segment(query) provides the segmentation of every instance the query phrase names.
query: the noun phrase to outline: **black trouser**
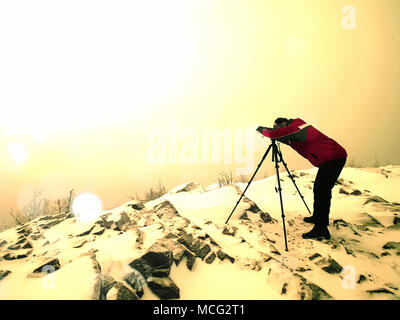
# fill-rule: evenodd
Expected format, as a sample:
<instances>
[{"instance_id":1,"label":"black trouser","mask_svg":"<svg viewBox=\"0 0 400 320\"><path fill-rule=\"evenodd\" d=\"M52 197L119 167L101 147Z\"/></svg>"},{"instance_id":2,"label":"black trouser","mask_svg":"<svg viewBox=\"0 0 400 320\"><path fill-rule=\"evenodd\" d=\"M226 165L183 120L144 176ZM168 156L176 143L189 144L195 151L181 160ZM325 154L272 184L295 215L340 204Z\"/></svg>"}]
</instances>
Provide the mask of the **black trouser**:
<instances>
[{"instance_id":1,"label":"black trouser","mask_svg":"<svg viewBox=\"0 0 400 320\"><path fill-rule=\"evenodd\" d=\"M324 162L320 167L317 174L314 184L313 193L314 191L314 217L315 225L320 226L327 226L329 223L329 215L332 195L331 192L346 162L346 158L341 159Z\"/></svg>"}]
</instances>

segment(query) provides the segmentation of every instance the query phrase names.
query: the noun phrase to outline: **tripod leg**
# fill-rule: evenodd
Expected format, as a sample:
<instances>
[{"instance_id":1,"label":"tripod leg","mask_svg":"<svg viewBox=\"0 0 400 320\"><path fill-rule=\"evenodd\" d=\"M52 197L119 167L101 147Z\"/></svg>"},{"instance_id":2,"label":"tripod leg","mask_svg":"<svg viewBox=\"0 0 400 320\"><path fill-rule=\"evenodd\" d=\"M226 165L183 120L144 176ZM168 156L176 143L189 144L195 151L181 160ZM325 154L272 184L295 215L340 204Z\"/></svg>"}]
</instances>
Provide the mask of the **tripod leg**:
<instances>
[{"instance_id":1,"label":"tripod leg","mask_svg":"<svg viewBox=\"0 0 400 320\"><path fill-rule=\"evenodd\" d=\"M289 176L293 183L301 198L306 207L306 208L310 214L312 214L310 210L305 201L304 197L300 191L294 179L287 166L287 165L283 159L281 151L279 154L280 158L280 160L284 166Z\"/></svg>"},{"instance_id":2,"label":"tripod leg","mask_svg":"<svg viewBox=\"0 0 400 320\"><path fill-rule=\"evenodd\" d=\"M287 240L286 230L285 223L285 217L283 205L282 192L279 174L279 168L278 161L279 163L278 156L278 152L277 147L274 143L273 154L273 158L275 162L276 173L278 182L278 188L280 200L281 212L282 217L284 234L285 246L285 251L288 251Z\"/></svg>"},{"instance_id":3,"label":"tripod leg","mask_svg":"<svg viewBox=\"0 0 400 320\"><path fill-rule=\"evenodd\" d=\"M254 173L247 185L245 189L240 197L232 211L229 216L225 223L226 224L227 224L233 213L240 202L244 195L258 171L270 150L272 146L272 144L271 144L263 156Z\"/></svg>"}]
</instances>

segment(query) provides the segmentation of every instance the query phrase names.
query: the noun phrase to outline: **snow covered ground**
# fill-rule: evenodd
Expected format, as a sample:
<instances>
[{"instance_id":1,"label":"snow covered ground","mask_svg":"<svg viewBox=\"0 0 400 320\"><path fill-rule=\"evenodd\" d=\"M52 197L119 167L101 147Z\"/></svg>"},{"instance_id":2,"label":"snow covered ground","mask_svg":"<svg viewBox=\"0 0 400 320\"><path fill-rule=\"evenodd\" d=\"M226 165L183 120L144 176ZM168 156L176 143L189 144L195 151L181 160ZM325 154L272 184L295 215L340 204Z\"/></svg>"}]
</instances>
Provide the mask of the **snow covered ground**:
<instances>
[{"instance_id":1,"label":"snow covered ground","mask_svg":"<svg viewBox=\"0 0 400 320\"><path fill-rule=\"evenodd\" d=\"M279 196L275 190L276 176L258 180L252 183L226 226L225 222L247 184L240 183L221 188L217 185L203 186L193 183L177 186L160 198L143 204L136 201L130 201L112 210L104 211L96 221L79 223L72 214L41 217L25 225L0 233L0 299L400 299L400 198L400 166L387 166L379 168L345 168L333 192L329 229L332 239L319 241L302 239L301 234L310 230L312 225L304 223L302 219L309 214L287 173L281 175L289 251L285 251ZM313 183L317 170L293 171L296 183L311 211L313 202Z\"/></svg>"}]
</instances>

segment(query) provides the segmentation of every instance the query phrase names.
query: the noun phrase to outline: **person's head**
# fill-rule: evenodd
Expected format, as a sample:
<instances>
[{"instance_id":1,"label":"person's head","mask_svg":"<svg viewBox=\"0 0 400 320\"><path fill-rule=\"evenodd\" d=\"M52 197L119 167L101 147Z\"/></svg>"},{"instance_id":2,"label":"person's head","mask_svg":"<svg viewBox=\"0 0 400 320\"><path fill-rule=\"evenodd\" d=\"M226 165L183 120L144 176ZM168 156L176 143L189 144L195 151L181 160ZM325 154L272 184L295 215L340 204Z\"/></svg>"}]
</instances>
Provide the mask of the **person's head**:
<instances>
[{"instance_id":1,"label":"person's head","mask_svg":"<svg viewBox=\"0 0 400 320\"><path fill-rule=\"evenodd\" d=\"M273 129L281 128L287 126L290 122L290 120L286 118L277 118L274 122L273 127L275 128Z\"/></svg>"}]
</instances>

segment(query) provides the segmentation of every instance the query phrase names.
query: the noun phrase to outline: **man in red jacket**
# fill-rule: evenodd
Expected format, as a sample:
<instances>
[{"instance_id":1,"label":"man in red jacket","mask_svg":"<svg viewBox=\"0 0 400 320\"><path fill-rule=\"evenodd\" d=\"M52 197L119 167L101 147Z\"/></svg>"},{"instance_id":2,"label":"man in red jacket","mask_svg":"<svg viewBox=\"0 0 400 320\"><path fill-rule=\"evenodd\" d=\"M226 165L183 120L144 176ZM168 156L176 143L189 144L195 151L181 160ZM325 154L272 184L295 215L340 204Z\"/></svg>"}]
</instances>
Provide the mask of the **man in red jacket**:
<instances>
[{"instance_id":1,"label":"man in red jacket","mask_svg":"<svg viewBox=\"0 0 400 320\"><path fill-rule=\"evenodd\" d=\"M293 119L277 118L274 123L274 128L260 127L256 129L262 134L270 138L286 144L290 146L301 155L307 159L315 166L319 168L314 184L314 205L313 216L304 218L304 222L314 223L314 227L310 232L303 234L303 238L308 239L324 238L329 240L330 234L328 229L330 208L331 202L331 192L345 164L347 157L347 153L345 149L336 142L299 118Z\"/></svg>"}]
</instances>

